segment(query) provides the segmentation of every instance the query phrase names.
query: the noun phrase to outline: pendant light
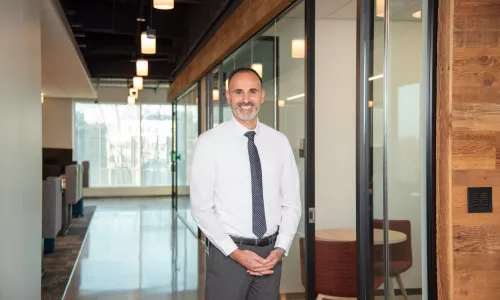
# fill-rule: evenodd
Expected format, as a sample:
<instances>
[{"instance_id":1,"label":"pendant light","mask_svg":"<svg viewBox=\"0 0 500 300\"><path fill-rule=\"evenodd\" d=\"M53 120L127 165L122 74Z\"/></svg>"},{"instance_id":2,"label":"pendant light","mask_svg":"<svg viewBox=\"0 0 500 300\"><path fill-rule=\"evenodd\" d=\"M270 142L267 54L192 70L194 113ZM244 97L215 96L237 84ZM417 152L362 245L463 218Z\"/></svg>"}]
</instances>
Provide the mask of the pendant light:
<instances>
[{"instance_id":1,"label":"pendant light","mask_svg":"<svg viewBox=\"0 0 500 300\"><path fill-rule=\"evenodd\" d=\"M150 11L150 16L149 25L146 29L146 31L141 33L141 53L146 54L155 54L156 52L156 31L153 27L153 10L152 5Z\"/></svg>"},{"instance_id":2,"label":"pendant light","mask_svg":"<svg viewBox=\"0 0 500 300\"><path fill-rule=\"evenodd\" d=\"M218 101L219 99L219 91L218 89L214 89L213 92L213 101Z\"/></svg>"},{"instance_id":3,"label":"pendant light","mask_svg":"<svg viewBox=\"0 0 500 300\"><path fill-rule=\"evenodd\" d=\"M148 76L148 61L144 59L138 59L136 62L136 72L137 76Z\"/></svg>"},{"instance_id":4,"label":"pendant light","mask_svg":"<svg viewBox=\"0 0 500 300\"><path fill-rule=\"evenodd\" d=\"M127 100L128 104L132 105L135 104L135 98L131 96L128 96Z\"/></svg>"},{"instance_id":5,"label":"pendant light","mask_svg":"<svg viewBox=\"0 0 500 300\"><path fill-rule=\"evenodd\" d=\"M142 90L143 88L143 78L139 76L137 76L133 78L133 88L138 90Z\"/></svg>"},{"instance_id":6,"label":"pendant light","mask_svg":"<svg viewBox=\"0 0 500 300\"><path fill-rule=\"evenodd\" d=\"M251 63L252 61L251 68L253 69L258 73L261 79L262 79L263 73L263 65L260 63L253 63L254 60L253 55L253 40L251 40Z\"/></svg>"},{"instance_id":7,"label":"pendant light","mask_svg":"<svg viewBox=\"0 0 500 300\"><path fill-rule=\"evenodd\" d=\"M141 33L141 53L144 54L155 54L156 52L156 34L155 34L153 29L148 29L148 30Z\"/></svg>"},{"instance_id":8,"label":"pendant light","mask_svg":"<svg viewBox=\"0 0 500 300\"><path fill-rule=\"evenodd\" d=\"M385 0L376 0L376 16L382 18L385 16Z\"/></svg>"},{"instance_id":9,"label":"pendant light","mask_svg":"<svg viewBox=\"0 0 500 300\"><path fill-rule=\"evenodd\" d=\"M304 39L293 39L292 42L292 58L304 58L305 56L305 43Z\"/></svg>"},{"instance_id":10,"label":"pendant light","mask_svg":"<svg viewBox=\"0 0 500 300\"><path fill-rule=\"evenodd\" d=\"M154 8L161 10L170 10L174 8L174 0L154 0Z\"/></svg>"},{"instance_id":11,"label":"pendant light","mask_svg":"<svg viewBox=\"0 0 500 300\"><path fill-rule=\"evenodd\" d=\"M134 88L130 88L129 91L129 96L134 98L135 99L139 98L138 97L138 90Z\"/></svg>"},{"instance_id":12,"label":"pendant light","mask_svg":"<svg viewBox=\"0 0 500 300\"><path fill-rule=\"evenodd\" d=\"M263 69L263 65L260 63L255 63L251 65L251 68L255 70L259 75L262 79Z\"/></svg>"}]
</instances>

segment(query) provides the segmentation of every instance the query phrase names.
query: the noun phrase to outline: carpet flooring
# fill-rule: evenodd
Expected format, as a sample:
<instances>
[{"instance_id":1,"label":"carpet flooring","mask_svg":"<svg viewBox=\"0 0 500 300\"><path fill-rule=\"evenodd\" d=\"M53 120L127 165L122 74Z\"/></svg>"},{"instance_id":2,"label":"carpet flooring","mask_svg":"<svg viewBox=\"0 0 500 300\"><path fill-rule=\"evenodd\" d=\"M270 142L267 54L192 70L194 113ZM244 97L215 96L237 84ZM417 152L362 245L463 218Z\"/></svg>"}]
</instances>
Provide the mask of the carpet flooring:
<instances>
[{"instance_id":1,"label":"carpet flooring","mask_svg":"<svg viewBox=\"0 0 500 300\"><path fill-rule=\"evenodd\" d=\"M55 241L55 251L44 255L43 262L45 272L42 278L42 283L41 300L61 300L72 271L81 248L87 231L96 208L95 206L84 207L84 216L79 218L73 218L71 227L66 236L58 236Z\"/></svg>"}]
</instances>

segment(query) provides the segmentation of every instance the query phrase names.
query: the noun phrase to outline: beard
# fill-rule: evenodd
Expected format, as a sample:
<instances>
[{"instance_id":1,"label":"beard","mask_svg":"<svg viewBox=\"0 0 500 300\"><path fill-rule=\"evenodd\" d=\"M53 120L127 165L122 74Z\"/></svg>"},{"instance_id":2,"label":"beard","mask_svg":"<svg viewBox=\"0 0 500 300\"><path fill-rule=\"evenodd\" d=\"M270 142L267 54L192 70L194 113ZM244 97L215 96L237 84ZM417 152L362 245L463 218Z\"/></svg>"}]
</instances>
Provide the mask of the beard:
<instances>
[{"instance_id":1,"label":"beard","mask_svg":"<svg viewBox=\"0 0 500 300\"><path fill-rule=\"evenodd\" d=\"M246 102L240 102L235 106L231 106L233 112L240 120L247 121L253 120L257 116L260 109L260 107L256 107L252 102L244 103ZM253 107L253 109L249 110L245 110L241 107L243 106L247 106L249 105Z\"/></svg>"}]
</instances>

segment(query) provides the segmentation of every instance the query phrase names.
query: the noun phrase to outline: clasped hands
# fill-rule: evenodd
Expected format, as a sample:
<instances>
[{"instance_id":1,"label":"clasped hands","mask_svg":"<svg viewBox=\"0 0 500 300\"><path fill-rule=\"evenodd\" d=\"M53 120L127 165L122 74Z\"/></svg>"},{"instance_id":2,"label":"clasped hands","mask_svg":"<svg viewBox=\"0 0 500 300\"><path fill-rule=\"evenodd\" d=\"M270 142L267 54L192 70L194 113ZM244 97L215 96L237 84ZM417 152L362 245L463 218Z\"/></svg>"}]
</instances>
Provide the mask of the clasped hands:
<instances>
[{"instance_id":1,"label":"clasped hands","mask_svg":"<svg viewBox=\"0 0 500 300\"><path fill-rule=\"evenodd\" d=\"M244 250L238 249L229 255L231 258L247 269L247 272L252 275L258 276L262 276L267 275L274 273L273 269L276 264L280 261L282 254L279 250L274 250L270 253L268 257L264 259L257 254L248 250Z\"/></svg>"}]
</instances>

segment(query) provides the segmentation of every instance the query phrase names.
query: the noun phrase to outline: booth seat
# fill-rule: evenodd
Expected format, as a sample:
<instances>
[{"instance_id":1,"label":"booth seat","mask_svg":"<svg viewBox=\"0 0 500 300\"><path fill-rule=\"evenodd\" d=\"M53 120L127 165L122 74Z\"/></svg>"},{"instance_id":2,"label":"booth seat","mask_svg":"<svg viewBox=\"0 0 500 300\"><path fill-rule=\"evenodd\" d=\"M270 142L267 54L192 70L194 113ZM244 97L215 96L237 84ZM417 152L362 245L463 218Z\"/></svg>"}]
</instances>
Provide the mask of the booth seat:
<instances>
[{"instance_id":1,"label":"booth seat","mask_svg":"<svg viewBox=\"0 0 500 300\"><path fill-rule=\"evenodd\" d=\"M72 212L72 208L79 205L83 198L83 167L77 164L73 164L65 167L65 179L64 204L65 208L63 210L63 234L65 234L71 225Z\"/></svg>"},{"instance_id":2,"label":"booth seat","mask_svg":"<svg viewBox=\"0 0 500 300\"><path fill-rule=\"evenodd\" d=\"M42 191L42 236L44 239L44 253L53 252L55 247L55 239L62 228L63 196L62 185L62 181L61 177L49 177L45 180L43 180Z\"/></svg>"},{"instance_id":3,"label":"booth seat","mask_svg":"<svg viewBox=\"0 0 500 300\"><path fill-rule=\"evenodd\" d=\"M89 161L83 161L81 167L82 171L82 186L81 184L82 192L81 199L75 204L73 204L73 217L82 217L83 215L84 198L83 197L83 188L88 188L89 186Z\"/></svg>"}]
</instances>

